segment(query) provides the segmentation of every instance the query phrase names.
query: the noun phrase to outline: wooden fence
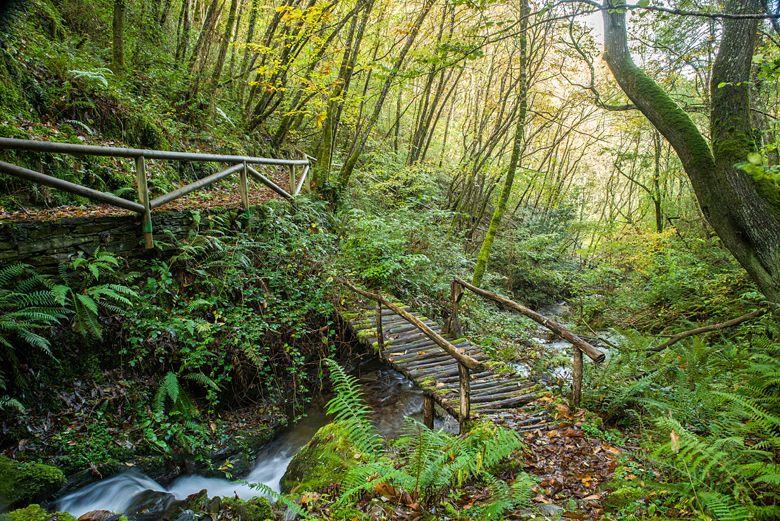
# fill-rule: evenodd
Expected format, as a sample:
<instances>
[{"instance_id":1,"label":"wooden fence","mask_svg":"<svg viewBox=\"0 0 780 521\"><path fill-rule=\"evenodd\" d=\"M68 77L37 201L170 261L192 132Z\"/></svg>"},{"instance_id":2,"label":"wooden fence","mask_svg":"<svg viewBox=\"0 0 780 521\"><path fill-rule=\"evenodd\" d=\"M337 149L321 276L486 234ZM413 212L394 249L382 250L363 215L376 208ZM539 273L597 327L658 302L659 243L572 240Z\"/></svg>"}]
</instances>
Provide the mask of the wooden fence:
<instances>
[{"instance_id":1,"label":"wooden fence","mask_svg":"<svg viewBox=\"0 0 780 521\"><path fill-rule=\"evenodd\" d=\"M71 193L99 202L135 212L141 215L145 249L153 248L153 231L152 214L153 210L185 195L209 186L234 174L239 175L239 189L242 207L246 209L249 204L249 176L265 185L284 198L291 200L300 193L306 181L312 160L307 156L303 159L281 159L234 155L209 154L98 146L6 138L0 138L0 150L22 150L32 152L103 156L135 159L137 201L133 201L6 162L0 160L0 172ZM232 166L155 198L151 200L148 188L146 163L149 159L164 160L226 163ZM258 171L254 166L269 165L287 167L290 173L289 192ZM303 167L300 175L296 177L296 167Z\"/></svg>"}]
</instances>

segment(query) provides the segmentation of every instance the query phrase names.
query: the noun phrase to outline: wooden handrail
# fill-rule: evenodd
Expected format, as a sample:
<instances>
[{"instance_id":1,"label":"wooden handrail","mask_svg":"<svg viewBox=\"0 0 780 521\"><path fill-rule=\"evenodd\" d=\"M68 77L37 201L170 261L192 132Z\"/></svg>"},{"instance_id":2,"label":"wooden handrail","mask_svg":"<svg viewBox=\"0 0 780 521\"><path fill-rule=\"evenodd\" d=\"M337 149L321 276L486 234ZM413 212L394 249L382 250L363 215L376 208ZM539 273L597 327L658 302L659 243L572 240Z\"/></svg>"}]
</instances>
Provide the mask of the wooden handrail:
<instances>
[{"instance_id":1,"label":"wooden handrail","mask_svg":"<svg viewBox=\"0 0 780 521\"><path fill-rule=\"evenodd\" d=\"M343 284L358 294L376 301L376 325L378 344L381 350L385 343L382 322L381 306L385 306L416 327L458 362L459 390L459 411L458 418L461 435L467 431L467 423L470 417L470 371L482 367L482 363L470 356L460 352L456 346L434 331L413 315L388 300L378 293L371 292L361 289L344 279L339 279ZM424 404L424 422L429 428L433 428L433 408L432 397L426 393Z\"/></svg>"},{"instance_id":2,"label":"wooden handrail","mask_svg":"<svg viewBox=\"0 0 780 521\"><path fill-rule=\"evenodd\" d=\"M532 319L562 338L566 340L589 357L596 363L600 363L604 361L606 357L605 353L581 338L557 322L544 316L539 313L498 294L483 289L473 285L455 276L454 281L461 286L483 297L496 302L503 306L520 313Z\"/></svg>"},{"instance_id":3,"label":"wooden handrail","mask_svg":"<svg viewBox=\"0 0 780 521\"><path fill-rule=\"evenodd\" d=\"M463 288L468 289L474 293L524 315L532 319L567 341L574 346L573 360L571 404L577 408L581 400L584 369L583 358L583 353L588 355L595 363L602 363L606 356L602 351L579 337L559 323L505 297L478 287L462 279L455 277L452 282L451 289L451 302L452 310L448 328L451 332L459 330L458 314L458 304L463 292Z\"/></svg>"},{"instance_id":4,"label":"wooden handrail","mask_svg":"<svg viewBox=\"0 0 780 521\"><path fill-rule=\"evenodd\" d=\"M242 208L248 209L248 174L290 201L300 193L310 167L310 158L298 159L280 159L246 156L180 152L87 145L6 138L0 138L0 150L23 150L37 152L133 158L135 162L138 202L132 201L12 164L0 160L0 172L28 180L141 214L144 243L147 249L153 248L152 229L152 210L196 190L206 187L236 172L240 173L239 188ZM233 163L230 167L150 200L147 184L146 159ZM288 192L253 168L250 164L287 166L291 169L291 185ZM295 165L305 166L297 184L292 181Z\"/></svg>"},{"instance_id":5,"label":"wooden handrail","mask_svg":"<svg viewBox=\"0 0 780 521\"><path fill-rule=\"evenodd\" d=\"M427 336L446 352L460 363L469 369L476 369L482 366L482 363L470 356L460 352L456 346L434 331L413 315L388 300L380 294L371 292L358 288L350 282L344 279L339 279L342 283L355 292L363 296L379 302L384 306L391 310L419 329Z\"/></svg>"}]
</instances>

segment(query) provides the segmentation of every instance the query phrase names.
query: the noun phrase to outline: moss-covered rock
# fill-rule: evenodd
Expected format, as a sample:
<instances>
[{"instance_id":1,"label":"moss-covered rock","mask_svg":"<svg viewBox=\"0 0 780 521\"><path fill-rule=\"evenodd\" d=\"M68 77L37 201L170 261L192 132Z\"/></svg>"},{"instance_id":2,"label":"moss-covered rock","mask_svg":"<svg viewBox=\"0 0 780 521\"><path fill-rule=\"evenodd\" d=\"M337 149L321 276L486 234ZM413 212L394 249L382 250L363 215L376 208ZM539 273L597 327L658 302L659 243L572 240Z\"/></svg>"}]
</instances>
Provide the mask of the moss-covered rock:
<instances>
[{"instance_id":1,"label":"moss-covered rock","mask_svg":"<svg viewBox=\"0 0 780 521\"><path fill-rule=\"evenodd\" d=\"M319 429L310 442L301 449L291 461L281 481L281 490L286 493L291 491L300 492L321 490L334 483L340 482L343 475L350 469L362 461L363 457L350 441L338 423L331 423Z\"/></svg>"},{"instance_id":2,"label":"moss-covered rock","mask_svg":"<svg viewBox=\"0 0 780 521\"><path fill-rule=\"evenodd\" d=\"M249 500L244 500L232 498L224 498L222 502L222 514L228 514L230 519L239 519L243 521L259 521L274 520L275 518L271 504L266 498L261 497L257 497Z\"/></svg>"},{"instance_id":3,"label":"moss-covered rock","mask_svg":"<svg viewBox=\"0 0 780 521\"><path fill-rule=\"evenodd\" d=\"M37 463L24 463L0 456L0 509L27 504L45 499L54 493L65 484L66 479L62 471L53 466Z\"/></svg>"},{"instance_id":4,"label":"moss-covered rock","mask_svg":"<svg viewBox=\"0 0 780 521\"><path fill-rule=\"evenodd\" d=\"M75 519L71 514L60 512L49 513L39 505L33 504L25 508L16 510L6 514L0 514L0 521L75 521Z\"/></svg>"}]
</instances>

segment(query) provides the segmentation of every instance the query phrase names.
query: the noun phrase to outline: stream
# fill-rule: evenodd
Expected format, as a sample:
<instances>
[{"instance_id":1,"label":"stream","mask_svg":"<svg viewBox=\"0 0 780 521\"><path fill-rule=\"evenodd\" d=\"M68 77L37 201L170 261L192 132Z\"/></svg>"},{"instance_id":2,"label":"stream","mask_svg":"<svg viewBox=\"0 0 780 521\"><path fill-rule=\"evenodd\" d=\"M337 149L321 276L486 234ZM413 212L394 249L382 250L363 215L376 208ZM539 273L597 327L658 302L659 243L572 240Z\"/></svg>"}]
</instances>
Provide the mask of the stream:
<instances>
[{"instance_id":1,"label":"stream","mask_svg":"<svg viewBox=\"0 0 780 521\"><path fill-rule=\"evenodd\" d=\"M151 513L163 511L175 500L182 500L205 489L209 497L237 497L246 500L263 494L249 484L261 483L278 492L281 480L292 458L328 420L322 407L312 406L303 419L279 435L260 451L250 472L237 481L198 475L181 475L166 487L135 469L95 482L62 497L55 502L57 510L68 512L76 517L95 510L102 510L131 515L141 511ZM383 437L392 438L401 433L407 416L422 421L423 393L404 376L388 367L364 373L359 377L364 393L364 397L374 411L374 422ZM565 388L570 384L571 367L569 360L571 347L569 343L556 338L540 326L531 339L531 344L536 346L542 359L550 361L538 376L549 387ZM564 302L540 310L546 315L560 319L569 313ZM445 414L441 419L437 417L435 427L458 433L457 421ZM524 360L511 364L520 374L531 375L534 371Z\"/></svg>"},{"instance_id":2,"label":"stream","mask_svg":"<svg viewBox=\"0 0 780 521\"><path fill-rule=\"evenodd\" d=\"M112 512L131 515L137 512L163 510L175 500L182 500L206 488L209 497L237 497L247 499L263 494L258 490L251 487L250 483L263 483L278 493L281 480L292 458L328 420L323 408L314 406L307 412L306 417L284 432L264 447L259 454L251 471L239 481L196 475L184 475L175 479L166 487L137 470L132 470L97 481L66 495L55 501L56 510L68 512L76 517L95 510L107 510ZM407 416L422 420L423 393L401 374L389 369L380 369L363 374L359 379L364 391L364 397L374 411L374 421L380 433L386 437L395 437L402 431ZM457 421L448 417L438 420L436 426L457 433Z\"/></svg>"}]
</instances>

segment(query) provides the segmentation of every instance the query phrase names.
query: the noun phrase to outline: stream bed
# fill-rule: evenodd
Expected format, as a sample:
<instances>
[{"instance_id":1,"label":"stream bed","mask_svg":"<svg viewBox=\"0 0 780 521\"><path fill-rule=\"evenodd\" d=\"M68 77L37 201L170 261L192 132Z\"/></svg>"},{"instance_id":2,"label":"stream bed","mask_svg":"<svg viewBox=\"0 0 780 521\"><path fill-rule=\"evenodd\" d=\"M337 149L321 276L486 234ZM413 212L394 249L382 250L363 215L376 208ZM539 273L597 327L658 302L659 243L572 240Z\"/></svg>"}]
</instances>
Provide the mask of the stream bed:
<instances>
[{"instance_id":1,"label":"stream bed","mask_svg":"<svg viewBox=\"0 0 780 521\"><path fill-rule=\"evenodd\" d=\"M60 498L53 503L57 510L68 512L76 517L95 510L103 510L130 515L142 511L147 513L165 510L172 502L186 498L205 489L209 497L237 497L247 499L262 495L262 491L252 487L252 483L261 483L279 492L280 481L293 457L328 420L323 408L314 406L307 412L306 417L282 433L260 451L251 472L235 481L198 475L182 475L175 479L166 487L137 470L132 470L97 481ZM423 393L401 374L389 369L380 369L363 374L360 379L364 392L364 397L374 410L374 420L380 433L386 437L395 437L402 431L407 416L422 420ZM447 417L437 421L437 427L457 433L457 421Z\"/></svg>"}]
</instances>

